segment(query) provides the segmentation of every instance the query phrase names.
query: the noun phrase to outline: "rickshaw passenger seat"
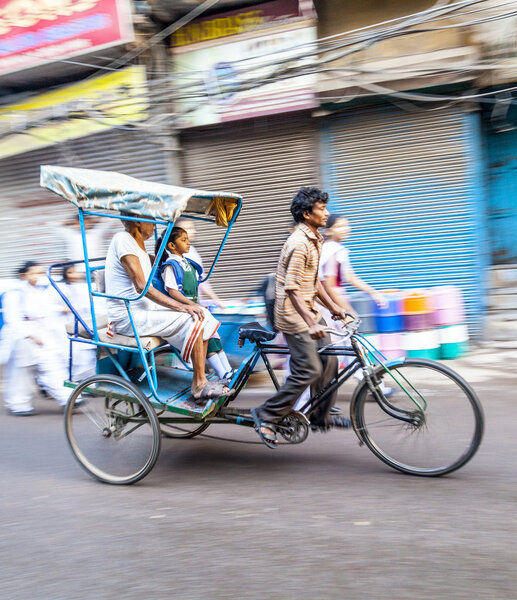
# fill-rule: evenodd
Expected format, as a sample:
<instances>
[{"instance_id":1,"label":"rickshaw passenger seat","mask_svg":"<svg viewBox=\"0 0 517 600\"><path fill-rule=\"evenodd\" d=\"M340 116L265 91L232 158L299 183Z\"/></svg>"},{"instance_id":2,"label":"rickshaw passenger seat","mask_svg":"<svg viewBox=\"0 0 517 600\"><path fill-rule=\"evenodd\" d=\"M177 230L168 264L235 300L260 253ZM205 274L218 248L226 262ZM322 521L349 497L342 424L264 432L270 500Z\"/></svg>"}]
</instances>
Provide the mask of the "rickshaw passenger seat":
<instances>
[{"instance_id":1,"label":"rickshaw passenger seat","mask_svg":"<svg viewBox=\"0 0 517 600\"><path fill-rule=\"evenodd\" d=\"M239 330L239 337L243 339L247 339L251 342L265 342L273 340L277 334L274 332L265 328L257 322L252 322L240 326L238 332Z\"/></svg>"},{"instance_id":2,"label":"rickshaw passenger seat","mask_svg":"<svg viewBox=\"0 0 517 600\"><path fill-rule=\"evenodd\" d=\"M114 344L134 348L138 347L135 337L114 333L108 336L107 332L108 319L107 315L96 315L96 320L99 339L101 342ZM142 346L145 350L151 350L160 346L166 343L162 338L155 336L141 336L140 339ZM89 335L83 326L79 323L78 328L78 336L83 338L90 339ZM66 324L66 330L69 335L74 335L74 323L73 321ZM86 323L91 329L92 325L91 318L85 318Z\"/></svg>"}]
</instances>

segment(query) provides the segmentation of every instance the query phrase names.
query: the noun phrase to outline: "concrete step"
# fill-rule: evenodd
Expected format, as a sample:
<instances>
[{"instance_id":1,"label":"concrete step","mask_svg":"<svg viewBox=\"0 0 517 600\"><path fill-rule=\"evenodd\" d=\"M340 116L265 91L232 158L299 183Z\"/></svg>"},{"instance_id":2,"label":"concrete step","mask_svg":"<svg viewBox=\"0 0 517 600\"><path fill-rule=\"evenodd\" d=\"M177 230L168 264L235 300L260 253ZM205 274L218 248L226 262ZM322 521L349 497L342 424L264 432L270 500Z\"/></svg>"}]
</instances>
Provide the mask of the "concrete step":
<instances>
[{"instance_id":1,"label":"concrete step","mask_svg":"<svg viewBox=\"0 0 517 600\"><path fill-rule=\"evenodd\" d=\"M503 287L491 289L487 297L487 306L489 310L512 310L517 312L517 286L513 287Z\"/></svg>"},{"instance_id":2,"label":"concrete step","mask_svg":"<svg viewBox=\"0 0 517 600\"><path fill-rule=\"evenodd\" d=\"M488 312L485 322L484 335L484 340L501 341L517 341L517 312L509 311Z\"/></svg>"},{"instance_id":3,"label":"concrete step","mask_svg":"<svg viewBox=\"0 0 517 600\"><path fill-rule=\"evenodd\" d=\"M513 286L517 287L517 265L513 264L506 265L495 265L490 268L491 278L490 284L492 289L512 287Z\"/></svg>"}]
</instances>

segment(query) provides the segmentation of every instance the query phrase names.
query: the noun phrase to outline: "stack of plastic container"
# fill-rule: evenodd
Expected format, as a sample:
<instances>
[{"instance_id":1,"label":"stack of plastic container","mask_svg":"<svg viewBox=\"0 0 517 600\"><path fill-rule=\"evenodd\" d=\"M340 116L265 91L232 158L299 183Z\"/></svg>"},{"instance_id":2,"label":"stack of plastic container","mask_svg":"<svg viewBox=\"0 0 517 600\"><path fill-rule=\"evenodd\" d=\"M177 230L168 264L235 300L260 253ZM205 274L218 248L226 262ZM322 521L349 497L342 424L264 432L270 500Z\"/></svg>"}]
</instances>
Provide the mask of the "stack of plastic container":
<instances>
[{"instance_id":1,"label":"stack of plastic container","mask_svg":"<svg viewBox=\"0 0 517 600\"><path fill-rule=\"evenodd\" d=\"M399 291L395 290L382 291L387 303L385 307L378 307L368 295L361 292L350 293L349 298L354 309L362 319L360 333L385 355L387 359L392 360L405 356L432 359L452 359L463 355L468 350L468 331L466 326L461 290L457 286L448 285L428 289Z\"/></svg>"},{"instance_id":2,"label":"stack of plastic container","mask_svg":"<svg viewBox=\"0 0 517 600\"><path fill-rule=\"evenodd\" d=\"M442 359L452 359L460 357L468 351L468 330L465 322L464 306L461 291L457 286L450 285L432 288L430 300L434 309L433 318L433 323L437 330L440 346L440 355Z\"/></svg>"},{"instance_id":3,"label":"stack of plastic container","mask_svg":"<svg viewBox=\"0 0 517 600\"><path fill-rule=\"evenodd\" d=\"M415 357L433 359L440 359L440 346L438 334L434 328L433 317L433 308L429 298L428 292L424 290L420 290L406 294L403 302L404 324L405 332L403 338L403 343L408 357Z\"/></svg>"},{"instance_id":4,"label":"stack of plastic container","mask_svg":"<svg viewBox=\"0 0 517 600\"><path fill-rule=\"evenodd\" d=\"M370 296L362 292L353 292L348 295L351 304L356 313L361 317L361 324L359 332L376 348L380 348L380 342L376 324L375 309L375 305Z\"/></svg>"},{"instance_id":5,"label":"stack of plastic container","mask_svg":"<svg viewBox=\"0 0 517 600\"><path fill-rule=\"evenodd\" d=\"M396 359L405 356L402 341L403 322L402 315L402 297L399 291L395 290L381 291L386 301L386 306L380 307L374 304L375 308L377 329L379 333L379 348L386 358L390 360Z\"/></svg>"}]
</instances>

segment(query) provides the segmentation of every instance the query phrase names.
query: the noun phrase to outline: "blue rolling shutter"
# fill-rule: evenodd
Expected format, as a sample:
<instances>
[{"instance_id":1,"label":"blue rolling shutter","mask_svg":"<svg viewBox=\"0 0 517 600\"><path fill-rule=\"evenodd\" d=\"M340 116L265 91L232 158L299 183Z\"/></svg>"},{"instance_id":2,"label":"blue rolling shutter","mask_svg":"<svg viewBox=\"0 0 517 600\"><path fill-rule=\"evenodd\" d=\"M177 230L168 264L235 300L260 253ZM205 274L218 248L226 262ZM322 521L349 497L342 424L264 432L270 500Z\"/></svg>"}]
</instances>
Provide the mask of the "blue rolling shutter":
<instances>
[{"instance_id":1,"label":"blue rolling shutter","mask_svg":"<svg viewBox=\"0 0 517 600\"><path fill-rule=\"evenodd\" d=\"M484 306L486 243L478 114L455 109L407 112L390 108L368 110L329 120L322 125L322 155L324 184L331 196L330 211L346 215L350 220L353 232L347 242L355 272L379 289L424 287L453 283L461 287L466 302L467 318L471 335L480 336Z\"/></svg>"},{"instance_id":2,"label":"blue rolling shutter","mask_svg":"<svg viewBox=\"0 0 517 600\"><path fill-rule=\"evenodd\" d=\"M489 183L489 214L490 240L492 252L492 259L495 264L517 262L517 129L499 132L490 131L486 137L490 172Z\"/></svg>"}]
</instances>

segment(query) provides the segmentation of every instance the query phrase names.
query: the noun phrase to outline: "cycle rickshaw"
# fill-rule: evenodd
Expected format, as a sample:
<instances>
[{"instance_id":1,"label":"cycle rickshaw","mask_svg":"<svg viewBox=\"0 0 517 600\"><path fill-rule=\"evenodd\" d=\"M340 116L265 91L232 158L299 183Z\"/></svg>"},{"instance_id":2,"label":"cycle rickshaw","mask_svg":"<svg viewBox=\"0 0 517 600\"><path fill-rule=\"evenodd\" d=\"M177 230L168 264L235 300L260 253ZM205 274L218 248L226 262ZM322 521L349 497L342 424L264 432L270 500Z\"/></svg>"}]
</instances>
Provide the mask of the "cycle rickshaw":
<instances>
[{"instance_id":1,"label":"cycle rickshaw","mask_svg":"<svg viewBox=\"0 0 517 600\"><path fill-rule=\"evenodd\" d=\"M210 400L204 405L198 405L190 397L190 370L177 358L175 367L166 358L178 353L160 338L138 336L131 314L131 303L146 294L173 225L179 216L213 222L227 229L206 278L211 275L241 208L242 200L238 195L219 192L208 192L142 181L121 174L91 170L41 166L41 185L70 201L78 208L91 313L88 319L74 308L55 280L54 270L71 263L63 263L49 267L49 279L74 315L74 326L69 332L71 355L75 344L93 344L97 350L96 373L75 381L71 378L65 382L72 390L65 412L65 431L72 452L83 468L100 481L115 484L131 484L145 477L152 469L159 455L162 437L191 438L218 424L255 427L249 409L239 408L234 404L259 360L263 361L274 385L278 390L279 384L269 356L289 353L286 346L274 343L275 334L255 322L239 327L239 345L250 343L254 346L228 383L233 395ZM362 374L350 399L350 420L360 444L364 444L382 461L401 472L423 476L441 476L462 467L474 456L481 442L484 426L483 411L474 391L459 375L440 363L423 359L402 359L388 362L359 332L360 319L356 319L345 327L344 340L321 349L321 353L348 357L348 363L325 388L317 391L300 410L287 415L275 428L282 443L297 444L306 440L311 431L309 415L327 396L358 372ZM167 229L145 288L137 298L116 298L124 301L135 335L108 337L106 318L96 313L95 298L111 298L102 289L103 259L88 257L84 222L87 215L126 220L147 221ZM388 385L392 394L385 394Z\"/></svg>"}]
</instances>

